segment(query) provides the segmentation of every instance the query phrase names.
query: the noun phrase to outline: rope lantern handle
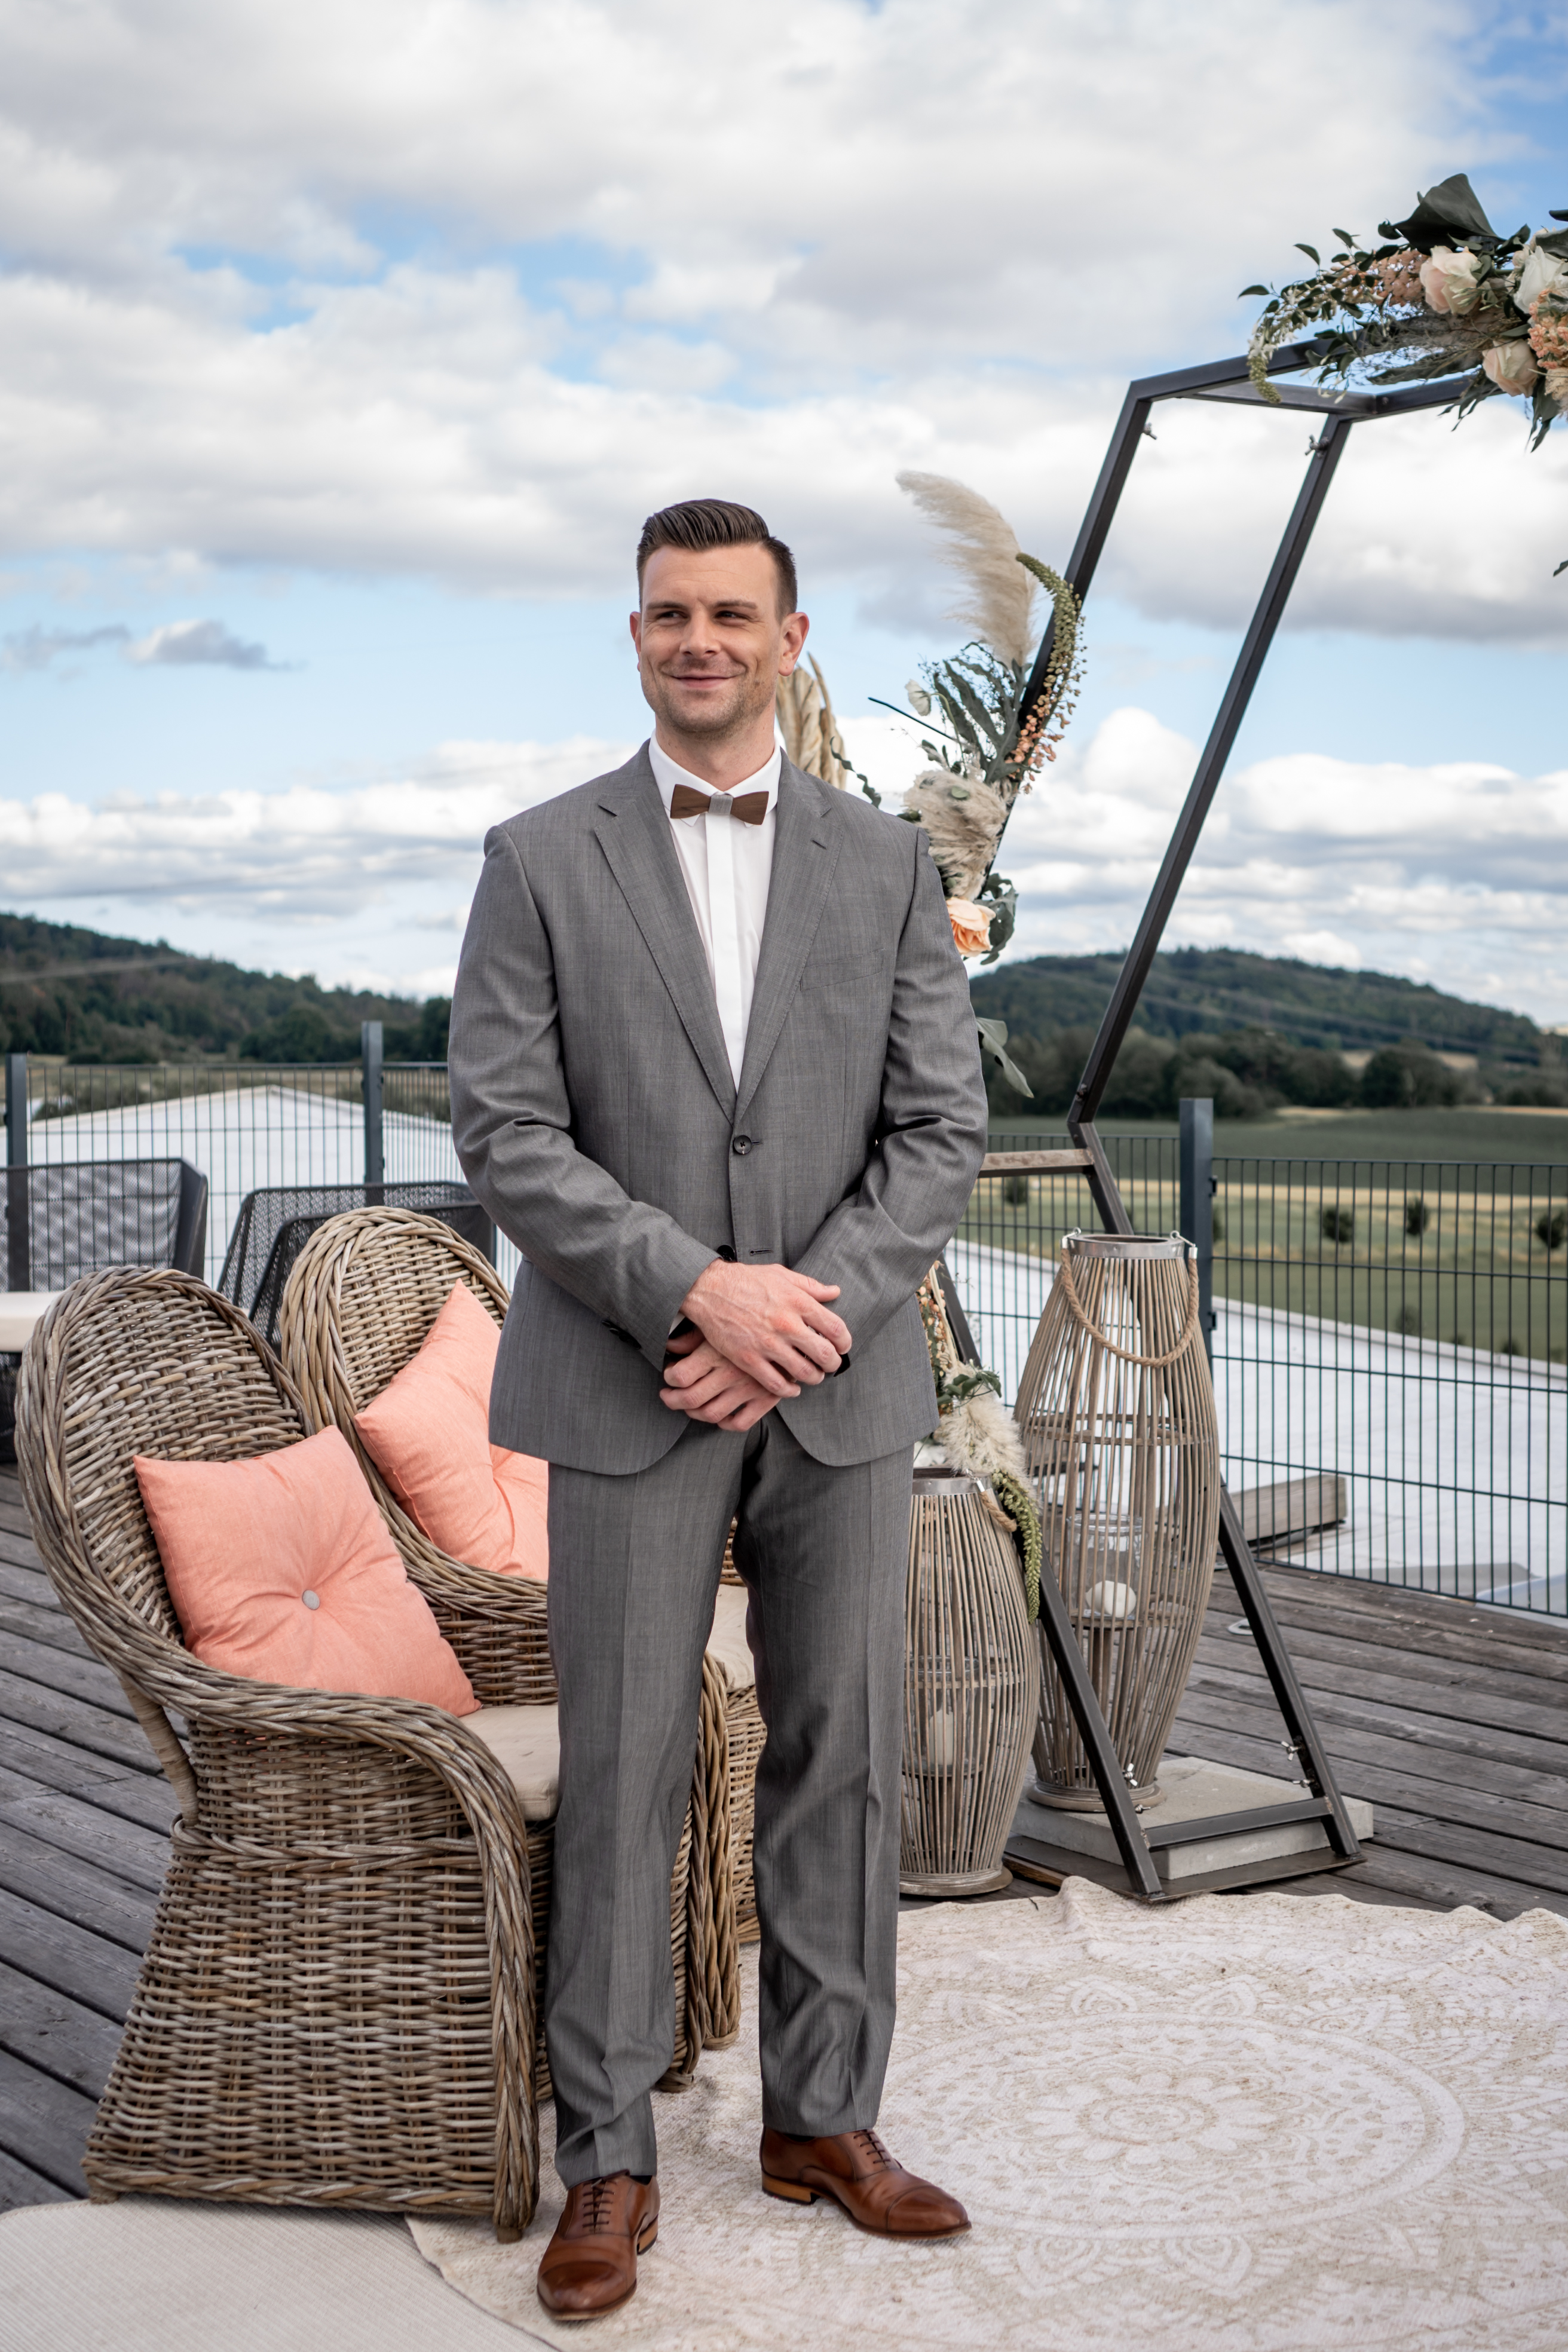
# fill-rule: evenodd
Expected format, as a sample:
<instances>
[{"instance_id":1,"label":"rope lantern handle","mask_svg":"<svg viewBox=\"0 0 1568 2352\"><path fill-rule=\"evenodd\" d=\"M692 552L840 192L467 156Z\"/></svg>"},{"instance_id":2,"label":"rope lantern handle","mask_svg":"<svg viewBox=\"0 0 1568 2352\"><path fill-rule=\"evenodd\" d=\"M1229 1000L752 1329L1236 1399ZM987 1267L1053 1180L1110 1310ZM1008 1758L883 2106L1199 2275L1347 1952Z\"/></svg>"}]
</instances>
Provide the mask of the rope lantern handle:
<instances>
[{"instance_id":1,"label":"rope lantern handle","mask_svg":"<svg viewBox=\"0 0 1568 2352\"><path fill-rule=\"evenodd\" d=\"M1189 1286L1188 1303L1183 1328L1173 1347L1163 1354L1151 1357L1118 1345L1090 1319L1079 1301L1071 1270L1068 1244L1072 1236L1065 1236L1062 1244L1058 1272L1072 1317L1088 1337L1112 1356L1145 1370L1166 1369L1186 1352L1197 1335L1200 1307L1200 1291L1196 1250L1187 1243Z\"/></svg>"}]
</instances>

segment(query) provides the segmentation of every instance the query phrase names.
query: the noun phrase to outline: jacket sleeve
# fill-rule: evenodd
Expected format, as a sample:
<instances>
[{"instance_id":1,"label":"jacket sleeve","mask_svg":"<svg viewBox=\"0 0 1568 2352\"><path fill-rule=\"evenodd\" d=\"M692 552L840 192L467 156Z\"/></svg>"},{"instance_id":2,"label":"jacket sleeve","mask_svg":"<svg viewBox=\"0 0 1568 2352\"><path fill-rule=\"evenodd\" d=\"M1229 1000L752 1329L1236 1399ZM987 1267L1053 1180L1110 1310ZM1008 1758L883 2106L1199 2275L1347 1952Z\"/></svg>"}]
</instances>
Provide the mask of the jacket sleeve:
<instances>
[{"instance_id":1,"label":"jacket sleeve","mask_svg":"<svg viewBox=\"0 0 1568 2352\"><path fill-rule=\"evenodd\" d=\"M835 1307L850 1328L854 1348L867 1344L912 1294L958 1228L986 1148L987 1106L976 1029L964 968L955 948L937 870L922 832L916 837L913 887L899 948L882 1085L879 1143L857 1192L830 1213L796 1261L798 1270L841 1287Z\"/></svg>"},{"instance_id":2,"label":"jacket sleeve","mask_svg":"<svg viewBox=\"0 0 1568 2352\"><path fill-rule=\"evenodd\" d=\"M631 1199L609 1173L577 1150L571 1132L571 1110L562 1061L553 961L548 931L536 905L517 845L504 826L487 835L485 861L465 936L454 994L448 1050L454 1144L474 1194L530 1263L614 1328L632 1338L649 1362L660 1368L680 1303L715 1252L689 1234L665 1212Z\"/></svg>"}]
</instances>

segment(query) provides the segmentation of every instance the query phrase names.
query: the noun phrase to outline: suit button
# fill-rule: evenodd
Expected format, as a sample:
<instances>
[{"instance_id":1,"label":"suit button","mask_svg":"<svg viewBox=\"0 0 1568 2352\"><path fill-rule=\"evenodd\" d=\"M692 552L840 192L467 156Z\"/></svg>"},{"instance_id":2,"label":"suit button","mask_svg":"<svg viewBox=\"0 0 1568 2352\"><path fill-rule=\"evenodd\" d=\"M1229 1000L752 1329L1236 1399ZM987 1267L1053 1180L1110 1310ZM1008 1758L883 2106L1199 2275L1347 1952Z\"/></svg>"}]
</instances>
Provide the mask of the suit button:
<instances>
[{"instance_id":1,"label":"suit button","mask_svg":"<svg viewBox=\"0 0 1568 2352\"><path fill-rule=\"evenodd\" d=\"M732 1139L731 1150L737 1156L746 1156L752 1148L752 1139L744 1134Z\"/></svg>"}]
</instances>

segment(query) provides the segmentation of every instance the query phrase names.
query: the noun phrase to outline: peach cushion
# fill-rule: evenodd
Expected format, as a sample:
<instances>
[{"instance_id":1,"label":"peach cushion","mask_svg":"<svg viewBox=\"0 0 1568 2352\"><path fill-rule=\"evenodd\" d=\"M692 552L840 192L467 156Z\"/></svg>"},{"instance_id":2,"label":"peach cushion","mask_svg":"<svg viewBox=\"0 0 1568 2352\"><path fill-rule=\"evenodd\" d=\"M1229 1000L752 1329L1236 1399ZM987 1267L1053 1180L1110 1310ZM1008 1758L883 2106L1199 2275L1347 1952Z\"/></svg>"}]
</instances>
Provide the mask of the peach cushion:
<instances>
[{"instance_id":1,"label":"peach cushion","mask_svg":"<svg viewBox=\"0 0 1568 2352\"><path fill-rule=\"evenodd\" d=\"M463 1280L458 1281L415 1357L353 1421L356 1431L401 1503L420 1528L448 1557L494 1572L546 1580L548 1570L547 1499L549 1466L543 1462L489 1444L489 1397L500 1339L499 1326Z\"/></svg>"},{"instance_id":2,"label":"peach cushion","mask_svg":"<svg viewBox=\"0 0 1568 2352\"><path fill-rule=\"evenodd\" d=\"M422 1595L410 1580L357 1462L341 1431L331 1429L258 1458L226 1463L134 1459L136 1475L186 1645L203 1663L233 1675L307 1688L418 1700L463 1717L479 1707L470 1684Z\"/></svg>"}]
</instances>

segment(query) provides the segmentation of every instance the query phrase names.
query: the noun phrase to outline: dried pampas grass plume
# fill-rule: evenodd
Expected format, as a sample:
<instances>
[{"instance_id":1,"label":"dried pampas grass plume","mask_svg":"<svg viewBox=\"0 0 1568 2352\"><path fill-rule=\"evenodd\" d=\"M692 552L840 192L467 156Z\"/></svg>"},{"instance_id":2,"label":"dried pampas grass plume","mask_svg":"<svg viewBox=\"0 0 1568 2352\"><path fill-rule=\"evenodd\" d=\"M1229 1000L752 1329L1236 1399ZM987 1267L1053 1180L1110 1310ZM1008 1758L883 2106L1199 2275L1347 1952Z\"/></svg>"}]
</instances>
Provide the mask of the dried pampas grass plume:
<instances>
[{"instance_id":1,"label":"dried pampas grass plume","mask_svg":"<svg viewBox=\"0 0 1568 2352\"><path fill-rule=\"evenodd\" d=\"M1032 620L1037 593L1036 583L1018 562L1019 545L1012 530L995 506L963 484L940 475L907 470L897 474L897 482L931 521L951 537L943 557L963 578L967 593L951 617L1005 659L1022 667L1026 663L1038 634Z\"/></svg>"},{"instance_id":2,"label":"dried pampas grass plume","mask_svg":"<svg viewBox=\"0 0 1568 2352\"><path fill-rule=\"evenodd\" d=\"M984 881L1008 816L1007 803L993 788L940 767L922 770L903 794L903 809L927 830L931 854L942 875L947 897L971 900Z\"/></svg>"},{"instance_id":3,"label":"dried pampas grass plume","mask_svg":"<svg viewBox=\"0 0 1568 2352\"><path fill-rule=\"evenodd\" d=\"M774 699L778 729L786 756L798 767L839 790L846 789L851 777L858 775L847 761L823 673L814 656L808 656L812 676L798 665L789 677L779 680Z\"/></svg>"}]
</instances>

